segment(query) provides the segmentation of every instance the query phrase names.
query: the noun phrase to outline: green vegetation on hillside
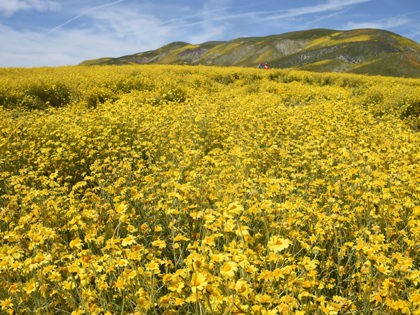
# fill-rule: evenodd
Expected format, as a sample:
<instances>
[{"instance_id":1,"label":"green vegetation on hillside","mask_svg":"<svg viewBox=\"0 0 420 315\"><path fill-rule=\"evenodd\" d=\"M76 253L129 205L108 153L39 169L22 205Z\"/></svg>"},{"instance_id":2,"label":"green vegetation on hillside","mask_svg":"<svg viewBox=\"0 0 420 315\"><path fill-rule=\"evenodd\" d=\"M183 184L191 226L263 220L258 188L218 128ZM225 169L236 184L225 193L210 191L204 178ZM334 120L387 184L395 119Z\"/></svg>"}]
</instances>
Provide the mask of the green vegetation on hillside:
<instances>
[{"instance_id":1,"label":"green vegetation on hillside","mask_svg":"<svg viewBox=\"0 0 420 315\"><path fill-rule=\"evenodd\" d=\"M183 42L175 42L164 46L156 50L115 58L110 58L85 61L81 65L132 64L178 64L255 67L259 62L267 62L277 68L290 68L323 72L342 72L420 78L420 44L393 33L387 31L371 29L360 29L345 31L322 29L314 29L312 30L293 32L263 37L251 37L239 38L223 42L210 42L193 45Z\"/></svg>"}]
</instances>

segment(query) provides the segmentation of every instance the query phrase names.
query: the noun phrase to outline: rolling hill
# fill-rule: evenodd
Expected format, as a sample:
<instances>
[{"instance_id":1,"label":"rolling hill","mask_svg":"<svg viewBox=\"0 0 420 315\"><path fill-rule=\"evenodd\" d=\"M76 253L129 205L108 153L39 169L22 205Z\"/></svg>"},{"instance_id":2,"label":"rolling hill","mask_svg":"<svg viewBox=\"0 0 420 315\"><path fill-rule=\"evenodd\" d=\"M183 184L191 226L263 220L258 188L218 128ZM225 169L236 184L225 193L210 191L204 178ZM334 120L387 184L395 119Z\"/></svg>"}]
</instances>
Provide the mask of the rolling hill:
<instances>
[{"instance_id":1,"label":"rolling hill","mask_svg":"<svg viewBox=\"0 0 420 315\"><path fill-rule=\"evenodd\" d=\"M344 31L325 29L311 29L313 30L300 31L262 37L253 37L239 38L228 41L213 41L200 44L192 44L184 42L174 42L157 49L115 58L103 58L83 61L80 65L163 64L176 64L255 67L259 62L268 62L273 68L290 68L323 72L343 72L364 74L409 77L420 77L420 44L402 36L388 31L376 29L359 29Z\"/></svg>"}]
</instances>

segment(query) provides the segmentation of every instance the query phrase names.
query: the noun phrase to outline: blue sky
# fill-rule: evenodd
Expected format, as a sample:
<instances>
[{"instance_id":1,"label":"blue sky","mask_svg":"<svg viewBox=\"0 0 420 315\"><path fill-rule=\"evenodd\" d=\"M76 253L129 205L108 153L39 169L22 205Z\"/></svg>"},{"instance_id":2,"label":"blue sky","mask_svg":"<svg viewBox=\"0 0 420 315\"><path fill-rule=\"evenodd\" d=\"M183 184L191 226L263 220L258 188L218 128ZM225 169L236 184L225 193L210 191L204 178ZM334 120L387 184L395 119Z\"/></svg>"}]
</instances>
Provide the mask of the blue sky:
<instances>
[{"instance_id":1,"label":"blue sky","mask_svg":"<svg viewBox=\"0 0 420 315\"><path fill-rule=\"evenodd\" d=\"M185 41L191 43L200 43L211 40L228 40L239 37L272 35L286 32L316 28L326 28L342 30L358 28L379 28L392 31L419 42L420 38L420 0L242 0L117 0L0 0L0 67L25 67L71 65L77 64L84 60L102 57L115 57L154 49L173 41Z\"/></svg>"}]
</instances>

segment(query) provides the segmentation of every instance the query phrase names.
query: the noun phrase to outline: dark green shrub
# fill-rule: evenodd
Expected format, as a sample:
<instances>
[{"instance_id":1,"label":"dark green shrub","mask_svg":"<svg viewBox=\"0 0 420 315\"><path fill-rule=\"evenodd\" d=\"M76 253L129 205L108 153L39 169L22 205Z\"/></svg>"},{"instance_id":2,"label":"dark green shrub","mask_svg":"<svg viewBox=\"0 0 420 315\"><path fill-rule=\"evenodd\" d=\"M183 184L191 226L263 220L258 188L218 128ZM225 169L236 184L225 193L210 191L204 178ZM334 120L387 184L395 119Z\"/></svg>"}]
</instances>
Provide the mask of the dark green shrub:
<instances>
[{"instance_id":1,"label":"dark green shrub","mask_svg":"<svg viewBox=\"0 0 420 315\"><path fill-rule=\"evenodd\" d=\"M30 86L26 92L26 95L32 100L33 104L25 104L29 107L36 108L43 108L51 106L54 107L61 107L66 105L70 103L72 91L65 85L61 83L51 85L47 85L42 83L36 85Z\"/></svg>"},{"instance_id":2,"label":"dark green shrub","mask_svg":"<svg viewBox=\"0 0 420 315\"><path fill-rule=\"evenodd\" d=\"M88 94L84 96L84 100L88 108L95 108L99 105L104 103L109 100L114 101L117 99L116 94L111 90L107 88L103 87L98 87L100 88L94 88L90 90Z\"/></svg>"}]
</instances>

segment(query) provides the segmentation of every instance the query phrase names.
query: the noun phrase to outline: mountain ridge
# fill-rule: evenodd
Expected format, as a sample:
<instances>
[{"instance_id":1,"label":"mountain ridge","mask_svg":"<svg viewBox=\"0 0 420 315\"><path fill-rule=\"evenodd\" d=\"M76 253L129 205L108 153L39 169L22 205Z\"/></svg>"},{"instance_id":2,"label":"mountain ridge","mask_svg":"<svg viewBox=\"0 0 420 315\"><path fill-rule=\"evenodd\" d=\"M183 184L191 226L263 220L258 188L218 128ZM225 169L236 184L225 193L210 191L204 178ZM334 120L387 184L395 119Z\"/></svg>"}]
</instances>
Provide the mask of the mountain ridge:
<instances>
[{"instance_id":1,"label":"mountain ridge","mask_svg":"<svg viewBox=\"0 0 420 315\"><path fill-rule=\"evenodd\" d=\"M192 44L181 41L172 42L156 49L119 57L108 57L84 61L79 65L112 65L135 64L172 64L255 67L259 62L266 62L275 68L290 68L321 72L339 72L420 78L420 44L405 37L389 31L378 29L355 29L346 31L329 29L312 29L308 30L290 32L259 37L241 37L226 41L210 41L199 44Z\"/></svg>"}]
</instances>

